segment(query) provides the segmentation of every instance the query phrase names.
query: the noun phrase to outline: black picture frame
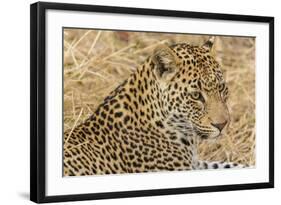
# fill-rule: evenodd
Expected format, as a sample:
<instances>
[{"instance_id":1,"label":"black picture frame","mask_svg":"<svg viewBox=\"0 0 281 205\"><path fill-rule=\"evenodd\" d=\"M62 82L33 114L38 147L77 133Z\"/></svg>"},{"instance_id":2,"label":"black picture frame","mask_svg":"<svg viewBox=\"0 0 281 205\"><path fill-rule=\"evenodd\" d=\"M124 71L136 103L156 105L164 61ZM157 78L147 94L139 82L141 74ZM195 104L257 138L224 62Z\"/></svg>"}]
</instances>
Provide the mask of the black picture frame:
<instances>
[{"instance_id":1,"label":"black picture frame","mask_svg":"<svg viewBox=\"0 0 281 205\"><path fill-rule=\"evenodd\" d=\"M39 2L30 5L30 95L30 174L30 199L35 202L39 203L84 200L91 200L115 198L150 196L159 195L182 194L190 193L238 190L268 188L274 188L274 18L261 16L237 15L210 13L164 10L149 9L143 8L135 8L117 7L90 5L75 4L55 3ZM67 195L51 196L46 196L46 167L45 163L46 135L45 121L46 111L46 85L45 78L46 70L45 66L46 62L45 56L46 22L46 11L50 9L56 10L75 11L111 13L162 16L201 19L227 20L232 21L262 22L269 25L269 109L269 182L232 185L210 186L186 188L178 188L151 190L143 190L118 192L96 193Z\"/></svg>"}]
</instances>

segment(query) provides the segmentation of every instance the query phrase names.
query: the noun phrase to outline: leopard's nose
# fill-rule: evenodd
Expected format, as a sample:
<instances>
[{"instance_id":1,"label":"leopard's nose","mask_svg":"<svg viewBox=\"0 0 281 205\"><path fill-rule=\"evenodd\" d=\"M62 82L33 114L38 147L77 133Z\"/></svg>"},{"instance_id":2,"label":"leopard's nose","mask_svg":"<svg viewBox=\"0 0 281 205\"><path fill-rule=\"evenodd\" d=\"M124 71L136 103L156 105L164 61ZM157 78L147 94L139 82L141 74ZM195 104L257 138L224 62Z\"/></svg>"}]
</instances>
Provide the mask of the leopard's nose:
<instances>
[{"instance_id":1,"label":"leopard's nose","mask_svg":"<svg viewBox=\"0 0 281 205\"><path fill-rule=\"evenodd\" d=\"M222 123L211 123L211 125L217 128L217 130L218 128L220 132L221 132L223 128L224 128L227 123L227 121L226 121Z\"/></svg>"}]
</instances>

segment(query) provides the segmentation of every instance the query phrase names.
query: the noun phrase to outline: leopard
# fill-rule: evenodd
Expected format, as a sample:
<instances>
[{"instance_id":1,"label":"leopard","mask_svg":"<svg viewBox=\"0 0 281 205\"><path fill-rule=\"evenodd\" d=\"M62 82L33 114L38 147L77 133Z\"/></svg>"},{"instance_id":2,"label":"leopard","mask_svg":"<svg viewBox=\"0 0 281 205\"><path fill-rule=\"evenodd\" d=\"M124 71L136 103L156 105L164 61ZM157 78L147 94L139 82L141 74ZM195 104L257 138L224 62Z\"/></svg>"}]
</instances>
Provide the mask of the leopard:
<instances>
[{"instance_id":1,"label":"leopard","mask_svg":"<svg viewBox=\"0 0 281 205\"><path fill-rule=\"evenodd\" d=\"M228 126L230 121L230 113L226 102L229 94L222 69L212 52L215 37L213 36L200 46L187 43L175 43L170 45L162 44L158 45L141 65L121 84L106 97L89 118L72 129L64 132L63 149L63 176L77 176L111 174L154 172L230 168L242 168L246 166L236 163L216 161L212 162L199 160L197 146L199 140L210 140L219 138Z\"/></svg>"}]
</instances>

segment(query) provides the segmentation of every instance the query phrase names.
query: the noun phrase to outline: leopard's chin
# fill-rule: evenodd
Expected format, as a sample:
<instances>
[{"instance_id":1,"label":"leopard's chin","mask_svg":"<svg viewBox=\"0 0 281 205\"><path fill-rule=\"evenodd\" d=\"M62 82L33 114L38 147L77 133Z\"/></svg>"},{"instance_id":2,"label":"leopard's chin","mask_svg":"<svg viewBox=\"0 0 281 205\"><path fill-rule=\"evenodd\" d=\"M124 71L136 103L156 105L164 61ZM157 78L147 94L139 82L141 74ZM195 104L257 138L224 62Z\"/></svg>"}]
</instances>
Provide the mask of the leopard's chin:
<instances>
[{"instance_id":1,"label":"leopard's chin","mask_svg":"<svg viewBox=\"0 0 281 205\"><path fill-rule=\"evenodd\" d=\"M208 139L208 135L202 135L199 137L203 140L204 140Z\"/></svg>"},{"instance_id":2,"label":"leopard's chin","mask_svg":"<svg viewBox=\"0 0 281 205\"><path fill-rule=\"evenodd\" d=\"M217 131L213 131L215 132L207 133L198 133L198 136L201 138L199 139L206 140L211 140L219 138L221 136L221 132Z\"/></svg>"}]
</instances>

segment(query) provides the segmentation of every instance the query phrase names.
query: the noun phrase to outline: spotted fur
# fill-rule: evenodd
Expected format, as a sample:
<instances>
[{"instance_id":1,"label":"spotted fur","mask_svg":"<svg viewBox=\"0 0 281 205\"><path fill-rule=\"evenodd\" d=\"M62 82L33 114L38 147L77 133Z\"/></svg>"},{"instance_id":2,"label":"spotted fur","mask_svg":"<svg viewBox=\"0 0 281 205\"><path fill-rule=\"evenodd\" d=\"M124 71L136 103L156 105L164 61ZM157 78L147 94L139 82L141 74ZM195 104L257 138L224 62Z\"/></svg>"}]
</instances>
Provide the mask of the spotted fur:
<instances>
[{"instance_id":1,"label":"spotted fur","mask_svg":"<svg viewBox=\"0 0 281 205\"><path fill-rule=\"evenodd\" d=\"M123 83L112 92L95 111L92 116L73 130L64 133L64 176L102 174L129 173L163 171L201 169L205 165L197 160L196 142L199 138L206 139L212 139L218 137L229 122L229 115L226 103L228 92L220 66L211 53L211 48L213 44L212 38L202 46L194 46L184 43L168 46L164 45L158 46L149 58ZM204 168L215 168L215 164Z\"/></svg>"}]
</instances>

